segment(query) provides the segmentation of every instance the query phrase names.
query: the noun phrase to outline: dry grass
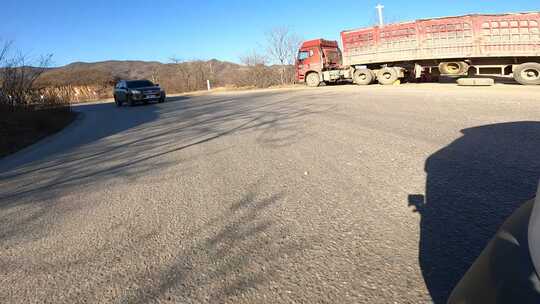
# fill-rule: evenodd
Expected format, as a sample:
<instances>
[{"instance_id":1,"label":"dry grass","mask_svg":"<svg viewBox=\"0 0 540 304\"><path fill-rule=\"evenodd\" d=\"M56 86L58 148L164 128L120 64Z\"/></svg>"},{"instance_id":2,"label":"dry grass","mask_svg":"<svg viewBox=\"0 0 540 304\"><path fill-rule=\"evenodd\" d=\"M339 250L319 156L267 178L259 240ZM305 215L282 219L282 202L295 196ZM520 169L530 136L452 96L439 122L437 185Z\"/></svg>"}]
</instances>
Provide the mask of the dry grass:
<instances>
[{"instance_id":1,"label":"dry grass","mask_svg":"<svg viewBox=\"0 0 540 304\"><path fill-rule=\"evenodd\" d=\"M74 120L76 113L71 111L70 108L53 108L37 110L22 109L16 109L0 106L0 158L20 150L40 140L47 136L58 132Z\"/></svg>"}]
</instances>

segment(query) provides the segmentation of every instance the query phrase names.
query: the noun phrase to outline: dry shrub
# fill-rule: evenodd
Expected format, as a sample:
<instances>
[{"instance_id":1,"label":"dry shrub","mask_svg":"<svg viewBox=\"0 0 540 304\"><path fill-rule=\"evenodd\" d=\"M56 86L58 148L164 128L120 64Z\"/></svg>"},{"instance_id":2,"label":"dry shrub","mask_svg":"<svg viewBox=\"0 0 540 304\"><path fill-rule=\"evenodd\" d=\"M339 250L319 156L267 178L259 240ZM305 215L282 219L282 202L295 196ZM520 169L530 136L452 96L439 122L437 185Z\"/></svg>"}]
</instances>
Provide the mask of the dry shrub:
<instances>
[{"instance_id":1,"label":"dry shrub","mask_svg":"<svg viewBox=\"0 0 540 304\"><path fill-rule=\"evenodd\" d=\"M68 86L52 87L47 87L43 89L44 95L51 96L55 96L69 99L73 103L95 100L98 100L112 97L112 93L113 89L112 86L94 85L90 85L78 86L66 85Z\"/></svg>"},{"instance_id":2,"label":"dry shrub","mask_svg":"<svg viewBox=\"0 0 540 304\"><path fill-rule=\"evenodd\" d=\"M31 66L27 57L21 53L9 56L10 52L11 43L5 43L0 50L0 104L5 111L5 109L18 110L23 109L27 111L55 108L64 108L70 112L70 98L69 94L48 91L44 88L37 86L36 81L45 71L50 63L52 55L42 56L34 66Z\"/></svg>"}]
</instances>

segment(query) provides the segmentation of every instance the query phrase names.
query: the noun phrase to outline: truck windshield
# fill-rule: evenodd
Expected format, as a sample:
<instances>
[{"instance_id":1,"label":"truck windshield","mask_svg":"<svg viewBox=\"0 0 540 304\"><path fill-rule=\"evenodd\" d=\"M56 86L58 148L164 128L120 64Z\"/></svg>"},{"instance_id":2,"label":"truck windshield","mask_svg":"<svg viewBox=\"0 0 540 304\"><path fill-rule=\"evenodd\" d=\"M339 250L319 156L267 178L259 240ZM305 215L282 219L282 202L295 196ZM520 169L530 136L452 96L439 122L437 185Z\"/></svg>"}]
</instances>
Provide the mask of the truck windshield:
<instances>
[{"instance_id":1,"label":"truck windshield","mask_svg":"<svg viewBox=\"0 0 540 304\"><path fill-rule=\"evenodd\" d=\"M127 87L130 88L137 88L154 86L155 85L151 82L147 80L140 80L136 81L128 81L127 83Z\"/></svg>"},{"instance_id":2,"label":"truck windshield","mask_svg":"<svg viewBox=\"0 0 540 304\"><path fill-rule=\"evenodd\" d=\"M325 53L329 63L339 63L340 61L340 54L334 49L325 49Z\"/></svg>"},{"instance_id":3,"label":"truck windshield","mask_svg":"<svg viewBox=\"0 0 540 304\"><path fill-rule=\"evenodd\" d=\"M301 61L307 59L309 57L310 53L307 51L300 51L298 55L298 59Z\"/></svg>"}]
</instances>

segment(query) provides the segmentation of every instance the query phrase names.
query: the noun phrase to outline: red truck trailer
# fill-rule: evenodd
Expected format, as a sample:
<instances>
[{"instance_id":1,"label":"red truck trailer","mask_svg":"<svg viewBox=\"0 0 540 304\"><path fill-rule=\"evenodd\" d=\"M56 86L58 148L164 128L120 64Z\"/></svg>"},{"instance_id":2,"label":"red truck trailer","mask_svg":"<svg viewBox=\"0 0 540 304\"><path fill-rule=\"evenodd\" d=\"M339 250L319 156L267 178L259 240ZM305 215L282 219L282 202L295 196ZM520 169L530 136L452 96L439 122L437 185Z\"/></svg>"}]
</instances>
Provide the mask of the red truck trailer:
<instances>
[{"instance_id":1,"label":"red truck trailer","mask_svg":"<svg viewBox=\"0 0 540 304\"><path fill-rule=\"evenodd\" d=\"M311 86L317 86L323 82L334 82L346 79L360 85L367 85L377 81L382 84L392 84L401 79L412 79L437 77L441 75L455 77L481 75L513 78L518 82L525 85L540 85L540 12L500 14L483 15L479 14L461 16L426 19L345 31L341 32L342 53L337 42L320 39L303 42L296 61L296 72L297 80Z\"/></svg>"}]
</instances>

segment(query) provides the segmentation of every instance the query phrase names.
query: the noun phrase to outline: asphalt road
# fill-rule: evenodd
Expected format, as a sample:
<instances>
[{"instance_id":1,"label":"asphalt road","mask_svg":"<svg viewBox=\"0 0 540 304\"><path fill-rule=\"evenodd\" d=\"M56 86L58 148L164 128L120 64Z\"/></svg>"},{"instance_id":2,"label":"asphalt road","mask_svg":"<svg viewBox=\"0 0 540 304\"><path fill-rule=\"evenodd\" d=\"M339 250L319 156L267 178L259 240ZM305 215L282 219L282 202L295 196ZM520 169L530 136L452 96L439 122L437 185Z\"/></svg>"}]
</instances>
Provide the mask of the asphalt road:
<instances>
[{"instance_id":1,"label":"asphalt road","mask_svg":"<svg viewBox=\"0 0 540 304\"><path fill-rule=\"evenodd\" d=\"M441 84L386 86L334 86L321 88L228 93L172 98L165 104L117 108L109 102L75 107L81 114L75 123L60 133L0 162L0 303L444 303L449 292L507 216L533 195L540 172L540 88L506 85L484 88L470 88Z\"/></svg>"}]
</instances>

